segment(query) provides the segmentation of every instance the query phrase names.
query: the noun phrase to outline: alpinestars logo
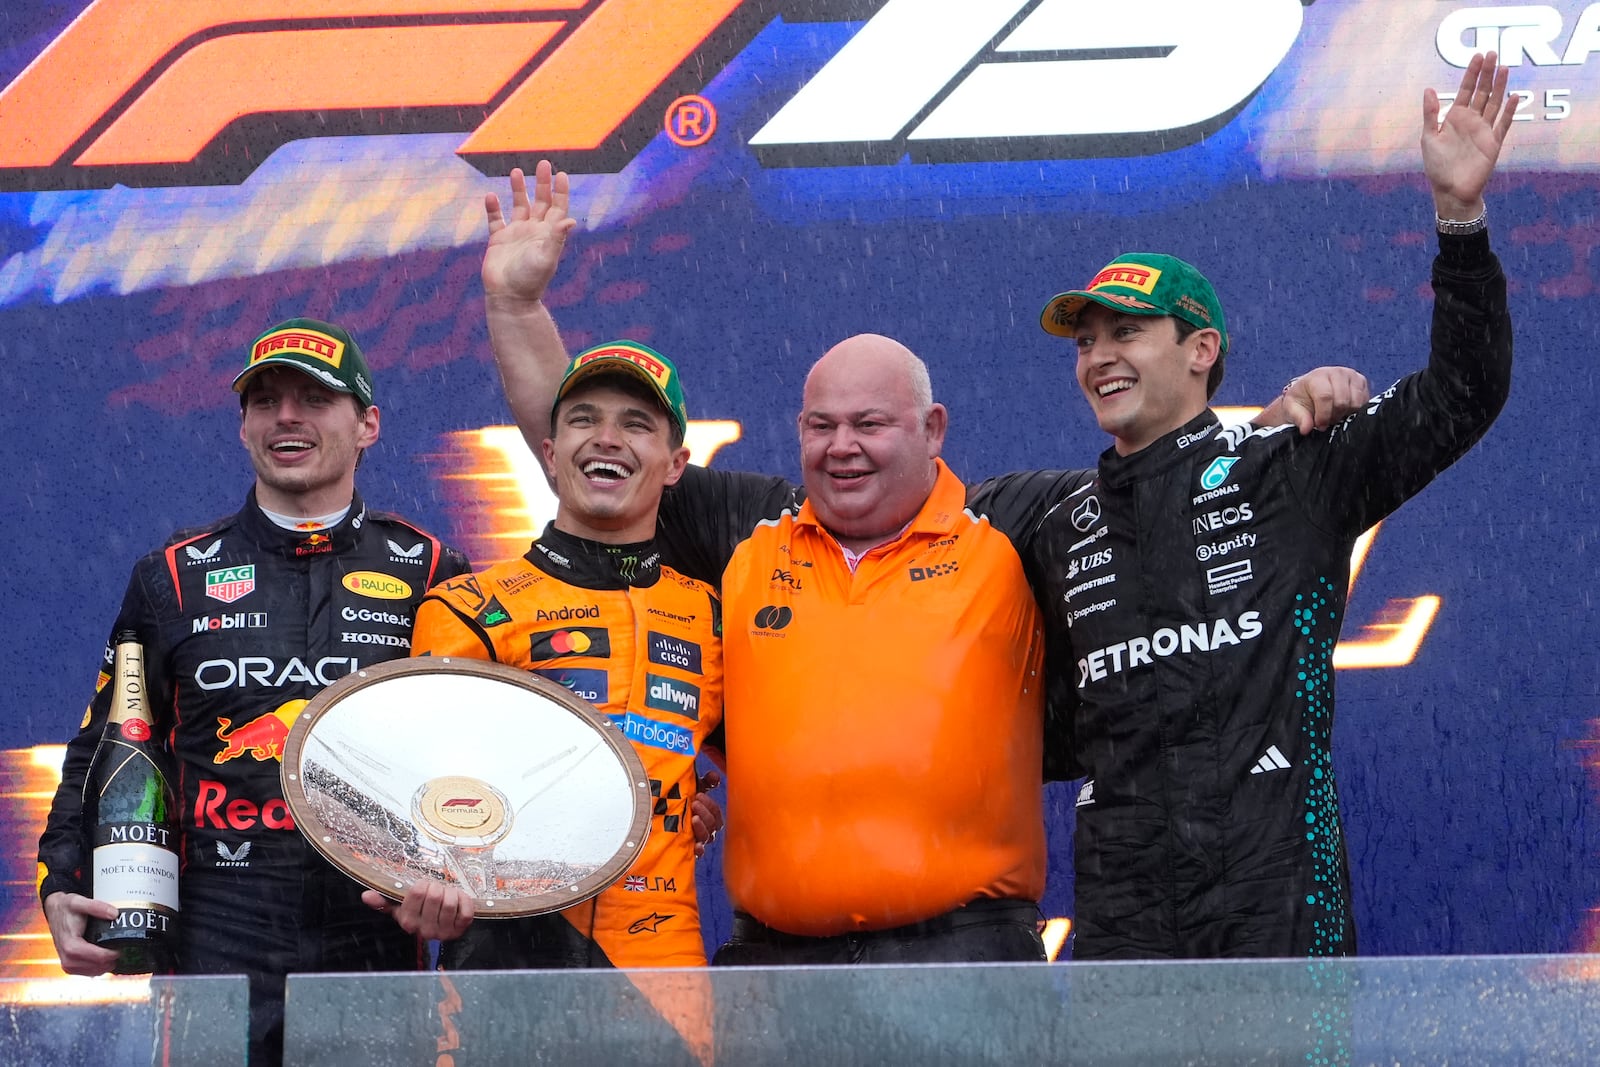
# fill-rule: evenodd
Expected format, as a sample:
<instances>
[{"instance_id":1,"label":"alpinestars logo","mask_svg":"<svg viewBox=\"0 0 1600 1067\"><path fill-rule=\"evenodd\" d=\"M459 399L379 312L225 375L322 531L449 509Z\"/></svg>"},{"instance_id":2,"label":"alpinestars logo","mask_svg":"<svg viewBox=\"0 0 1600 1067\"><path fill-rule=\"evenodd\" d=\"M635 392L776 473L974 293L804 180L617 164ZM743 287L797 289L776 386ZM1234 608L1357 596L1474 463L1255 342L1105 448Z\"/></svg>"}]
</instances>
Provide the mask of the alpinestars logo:
<instances>
[{"instance_id":1,"label":"alpinestars logo","mask_svg":"<svg viewBox=\"0 0 1600 1067\"><path fill-rule=\"evenodd\" d=\"M0 188L54 189L239 183L283 143L311 136L462 133L456 153L490 175L550 154L576 173L619 171L672 119L682 98L698 98L697 137L677 143L702 145L715 133L714 102L697 96L772 20L865 22L852 39L747 142L766 166L798 166L989 160L1142 154L1184 148L1227 124L1272 73L1299 35L1303 0L1233 0L1226 4L1145 0L1099 5L1077 0L719 0L531 0L521 2L371 0L344 11L324 0L235 0L229 4L171 3L150 19L149 0L80 0L81 12L0 94ZM260 78L292 57L294 78ZM1061 100L1105 100L1103 107L1063 107Z\"/></svg>"}]
</instances>

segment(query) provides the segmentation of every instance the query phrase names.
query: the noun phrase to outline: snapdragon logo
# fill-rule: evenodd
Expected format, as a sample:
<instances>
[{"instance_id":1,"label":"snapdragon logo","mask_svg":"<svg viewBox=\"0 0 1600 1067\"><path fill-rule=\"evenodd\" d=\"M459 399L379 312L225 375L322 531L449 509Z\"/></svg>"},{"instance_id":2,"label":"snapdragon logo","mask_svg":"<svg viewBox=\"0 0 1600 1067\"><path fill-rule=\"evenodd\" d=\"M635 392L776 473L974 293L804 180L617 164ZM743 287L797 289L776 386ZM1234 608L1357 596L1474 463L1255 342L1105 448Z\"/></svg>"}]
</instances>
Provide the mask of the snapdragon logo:
<instances>
[{"instance_id":1,"label":"snapdragon logo","mask_svg":"<svg viewBox=\"0 0 1600 1067\"><path fill-rule=\"evenodd\" d=\"M1182 625L1179 629L1163 628L1146 637L1138 637L1093 651L1078 661L1080 689L1092 681L1101 681L1114 674L1153 664L1155 657L1166 657L1176 654L1207 653L1257 638L1263 631L1258 611L1242 613L1233 624L1226 619Z\"/></svg>"}]
</instances>

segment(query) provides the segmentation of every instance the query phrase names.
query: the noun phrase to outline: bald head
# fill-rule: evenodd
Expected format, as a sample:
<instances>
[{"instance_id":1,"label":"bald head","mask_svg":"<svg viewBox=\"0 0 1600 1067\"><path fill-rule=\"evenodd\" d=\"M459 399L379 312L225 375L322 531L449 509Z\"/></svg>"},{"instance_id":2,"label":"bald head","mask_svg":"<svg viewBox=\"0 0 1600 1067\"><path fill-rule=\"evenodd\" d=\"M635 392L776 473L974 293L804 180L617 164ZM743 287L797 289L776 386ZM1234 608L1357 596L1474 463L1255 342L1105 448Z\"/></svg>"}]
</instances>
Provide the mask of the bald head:
<instances>
[{"instance_id":1,"label":"bald head","mask_svg":"<svg viewBox=\"0 0 1600 1067\"><path fill-rule=\"evenodd\" d=\"M821 377L823 386L829 386L833 377L847 375L862 377L870 375L884 381L899 378L903 381L919 414L925 414L933 404L931 381L926 364L901 342L880 334L857 334L836 344L815 363L808 374L805 385L805 404L809 407L814 381Z\"/></svg>"},{"instance_id":2,"label":"bald head","mask_svg":"<svg viewBox=\"0 0 1600 1067\"><path fill-rule=\"evenodd\" d=\"M896 536L923 506L934 485L947 419L944 406L934 403L927 366L904 345L880 334L861 334L840 342L819 359L808 374L799 422L803 475L809 498L821 522L852 551L863 551Z\"/></svg>"}]
</instances>

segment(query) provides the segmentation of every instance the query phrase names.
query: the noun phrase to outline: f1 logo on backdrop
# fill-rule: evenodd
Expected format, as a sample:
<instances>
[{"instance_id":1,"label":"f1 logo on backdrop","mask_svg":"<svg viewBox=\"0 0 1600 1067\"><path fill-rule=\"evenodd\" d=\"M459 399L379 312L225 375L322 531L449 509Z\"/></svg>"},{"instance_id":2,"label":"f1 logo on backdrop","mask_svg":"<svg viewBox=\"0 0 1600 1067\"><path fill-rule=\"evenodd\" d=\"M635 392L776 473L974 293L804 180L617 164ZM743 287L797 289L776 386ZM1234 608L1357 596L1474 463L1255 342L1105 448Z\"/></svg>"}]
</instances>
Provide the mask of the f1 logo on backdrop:
<instances>
[{"instance_id":1,"label":"f1 logo on backdrop","mask_svg":"<svg viewBox=\"0 0 1600 1067\"><path fill-rule=\"evenodd\" d=\"M749 142L768 166L891 162L907 153L924 160L1110 155L1164 150L1195 142L1231 119L1281 61L1301 29L1302 0L983 0L367 0L95 0L0 93L0 190L220 184L242 181L281 144L308 136L467 132L457 152L487 174L503 174L533 156L554 155L573 172L619 171L652 138L670 101L702 89L774 16L793 21L866 21L861 30Z\"/></svg>"}]
</instances>

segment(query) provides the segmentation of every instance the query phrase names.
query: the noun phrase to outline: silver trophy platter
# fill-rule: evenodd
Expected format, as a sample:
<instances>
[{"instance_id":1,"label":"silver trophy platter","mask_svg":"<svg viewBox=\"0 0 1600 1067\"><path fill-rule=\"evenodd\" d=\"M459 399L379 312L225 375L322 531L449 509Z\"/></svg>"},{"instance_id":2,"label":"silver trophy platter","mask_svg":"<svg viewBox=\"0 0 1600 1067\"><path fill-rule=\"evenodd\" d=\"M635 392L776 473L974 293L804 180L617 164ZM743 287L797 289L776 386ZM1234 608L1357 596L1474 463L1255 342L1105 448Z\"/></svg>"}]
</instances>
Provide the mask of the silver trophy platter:
<instances>
[{"instance_id":1,"label":"silver trophy platter","mask_svg":"<svg viewBox=\"0 0 1600 1067\"><path fill-rule=\"evenodd\" d=\"M462 887L472 895L479 917L532 915L565 908L593 896L620 878L636 859L647 837L653 800L641 760L616 725L594 706L554 683L504 665L450 657L426 657L363 667L311 699L288 733L281 770L284 795L299 829L328 860L362 884L395 898L423 878Z\"/></svg>"}]
</instances>

